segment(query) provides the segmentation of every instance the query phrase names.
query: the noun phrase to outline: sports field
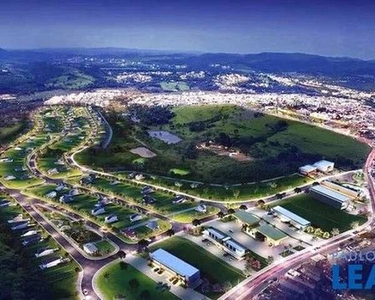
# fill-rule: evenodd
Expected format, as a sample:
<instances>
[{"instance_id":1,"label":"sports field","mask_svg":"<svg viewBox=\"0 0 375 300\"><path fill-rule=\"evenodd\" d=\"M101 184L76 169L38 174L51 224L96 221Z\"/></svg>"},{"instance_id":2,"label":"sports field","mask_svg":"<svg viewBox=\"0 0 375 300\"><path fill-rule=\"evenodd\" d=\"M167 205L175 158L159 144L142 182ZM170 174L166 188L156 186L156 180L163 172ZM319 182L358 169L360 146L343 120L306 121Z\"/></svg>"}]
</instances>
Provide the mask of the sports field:
<instances>
[{"instance_id":1,"label":"sports field","mask_svg":"<svg viewBox=\"0 0 375 300\"><path fill-rule=\"evenodd\" d=\"M366 223L367 217L352 215L338 209L332 207L313 198L307 194L300 194L300 195L285 199L277 202L273 206L279 205L285 208L310 221L314 227L320 228L324 231L330 232L333 228L338 228L342 232L351 229L351 222L359 222L359 224Z\"/></svg>"}]
</instances>

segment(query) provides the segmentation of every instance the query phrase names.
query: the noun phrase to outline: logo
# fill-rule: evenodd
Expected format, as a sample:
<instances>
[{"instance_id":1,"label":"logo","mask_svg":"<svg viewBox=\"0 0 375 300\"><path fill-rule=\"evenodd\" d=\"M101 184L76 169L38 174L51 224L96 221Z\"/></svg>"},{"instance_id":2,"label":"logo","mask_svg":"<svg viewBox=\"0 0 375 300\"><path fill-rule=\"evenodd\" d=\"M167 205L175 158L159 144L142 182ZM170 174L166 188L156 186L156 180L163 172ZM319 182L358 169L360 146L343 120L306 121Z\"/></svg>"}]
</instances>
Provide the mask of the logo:
<instances>
[{"instance_id":1,"label":"logo","mask_svg":"<svg viewBox=\"0 0 375 300\"><path fill-rule=\"evenodd\" d=\"M336 264L332 265L332 285L333 289L338 290L370 290L375 288L375 251L362 252L360 251L351 251L344 253L337 253L333 255L333 258L336 259ZM339 260L344 260L343 264L337 264Z\"/></svg>"}]
</instances>

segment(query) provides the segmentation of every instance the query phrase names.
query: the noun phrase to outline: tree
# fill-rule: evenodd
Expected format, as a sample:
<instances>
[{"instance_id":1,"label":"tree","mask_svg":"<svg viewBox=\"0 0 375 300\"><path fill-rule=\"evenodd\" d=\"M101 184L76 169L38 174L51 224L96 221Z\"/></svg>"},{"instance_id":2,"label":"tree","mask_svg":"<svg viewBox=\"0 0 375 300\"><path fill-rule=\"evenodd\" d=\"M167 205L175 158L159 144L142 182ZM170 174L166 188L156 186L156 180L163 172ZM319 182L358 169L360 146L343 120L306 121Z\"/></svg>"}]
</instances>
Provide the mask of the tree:
<instances>
[{"instance_id":1,"label":"tree","mask_svg":"<svg viewBox=\"0 0 375 300\"><path fill-rule=\"evenodd\" d=\"M103 276L105 280L105 282L108 282L108 280L110 276L111 275L107 272L105 272Z\"/></svg>"},{"instance_id":2,"label":"tree","mask_svg":"<svg viewBox=\"0 0 375 300\"><path fill-rule=\"evenodd\" d=\"M139 283L137 279L135 278L131 278L133 279L129 280L129 286L132 287L130 288L135 290L138 289L139 285Z\"/></svg>"},{"instance_id":3,"label":"tree","mask_svg":"<svg viewBox=\"0 0 375 300\"><path fill-rule=\"evenodd\" d=\"M318 228L316 228L314 232L314 235L317 236L322 236L323 232L322 229Z\"/></svg>"},{"instance_id":4,"label":"tree","mask_svg":"<svg viewBox=\"0 0 375 300\"><path fill-rule=\"evenodd\" d=\"M352 229L356 229L359 225L359 222L357 221L353 221L350 225L350 226Z\"/></svg>"},{"instance_id":5,"label":"tree","mask_svg":"<svg viewBox=\"0 0 375 300\"><path fill-rule=\"evenodd\" d=\"M324 232L322 236L325 240L326 239L330 238L330 233L328 232Z\"/></svg>"},{"instance_id":6,"label":"tree","mask_svg":"<svg viewBox=\"0 0 375 300\"><path fill-rule=\"evenodd\" d=\"M235 210L233 208L229 208L227 212L229 213L227 214L234 214L235 212Z\"/></svg>"},{"instance_id":7,"label":"tree","mask_svg":"<svg viewBox=\"0 0 375 300\"><path fill-rule=\"evenodd\" d=\"M263 200L258 200L256 204L256 206L262 208L260 209L264 209L265 203L265 201Z\"/></svg>"},{"instance_id":8,"label":"tree","mask_svg":"<svg viewBox=\"0 0 375 300\"><path fill-rule=\"evenodd\" d=\"M148 243L149 245L148 241L144 240L146 239L142 239L138 241L138 248L141 253L146 247L147 249Z\"/></svg>"},{"instance_id":9,"label":"tree","mask_svg":"<svg viewBox=\"0 0 375 300\"><path fill-rule=\"evenodd\" d=\"M226 215L221 211L220 210L217 214L217 216L221 219Z\"/></svg>"},{"instance_id":10,"label":"tree","mask_svg":"<svg viewBox=\"0 0 375 300\"><path fill-rule=\"evenodd\" d=\"M192 221L192 225L195 226L199 226L201 223L202 222L198 219L193 219Z\"/></svg>"},{"instance_id":11,"label":"tree","mask_svg":"<svg viewBox=\"0 0 375 300\"><path fill-rule=\"evenodd\" d=\"M234 195L235 199L239 199L238 198L240 194L240 190L234 190L233 193L233 197Z\"/></svg>"},{"instance_id":12,"label":"tree","mask_svg":"<svg viewBox=\"0 0 375 300\"><path fill-rule=\"evenodd\" d=\"M267 258L267 262L269 265L273 263L274 261L274 257L272 256L268 256Z\"/></svg>"},{"instance_id":13,"label":"tree","mask_svg":"<svg viewBox=\"0 0 375 300\"><path fill-rule=\"evenodd\" d=\"M336 236L340 234L340 232L338 228L334 228L331 230L331 234L332 236Z\"/></svg>"},{"instance_id":14,"label":"tree","mask_svg":"<svg viewBox=\"0 0 375 300\"><path fill-rule=\"evenodd\" d=\"M120 261L120 265L119 263L120 267L121 270L126 270L128 266L128 264L126 262L122 261Z\"/></svg>"},{"instance_id":15,"label":"tree","mask_svg":"<svg viewBox=\"0 0 375 300\"><path fill-rule=\"evenodd\" d=\"M312 226L308 226L306 229L306 232L310 234L312 234L314 232L314 228Z\"/></svg>"},{"instance_id":16,"label":"tree","mask_svg":"<svg viewBox=\"0 0 375 300\"><path fill-rule=\"evenodd\" d=\"M295 194L296 192L297 194L302 192L302 189L298 187L297 186L294 190Z\"/></svg>"},{"instance_id":17,"label":"tree","mask_svg":"<svg viewBox=\"0 0 375 300\"><path fill-rule=\"evenodd\" d=\"M172 229L168 229L170 230L167 230L166 234L170 237L174 235L175 233L176 232Z\"/></svg>"},{"instance_id":18,"label":"tree","mask_svg":"<svg viewBox=\"0 0 375 300\"><path fill-rule=\"evenodd\" d=\"M140 298L143 300L146 300L150 299L151 295L149 291L147 290L143 290L140 294Z\"/></svg>"},{"instance_id":19,"label":"tree","mask_svg":"<svg viewBox=\"0 0 375 300\"><path fill-rule=\"evenodd\" d=\"M126 258L126 254L125 251L121 250L119 250L117 254L117 256L121 259L125 259Z\"/></svg>"},{"instance_id":20,"label":"tree","mask_svg":"<svg viewBox=\"0 0 375 300\"><path fill-rule=\"evenodd\" d=\"M223 289L226 293L228 291L232 288L232 284L228 281L227 281L223 283Z\"/></svg>"},{"instance_id":21,"label":"tree","mask_svg":"<svg viewBox=\"0 0 375 300\"><path fill-rule=\"evenodd\" d=\"M247 210L247 206L243 204L239 207L241 210Z\"/></svg>"}]
</instances>

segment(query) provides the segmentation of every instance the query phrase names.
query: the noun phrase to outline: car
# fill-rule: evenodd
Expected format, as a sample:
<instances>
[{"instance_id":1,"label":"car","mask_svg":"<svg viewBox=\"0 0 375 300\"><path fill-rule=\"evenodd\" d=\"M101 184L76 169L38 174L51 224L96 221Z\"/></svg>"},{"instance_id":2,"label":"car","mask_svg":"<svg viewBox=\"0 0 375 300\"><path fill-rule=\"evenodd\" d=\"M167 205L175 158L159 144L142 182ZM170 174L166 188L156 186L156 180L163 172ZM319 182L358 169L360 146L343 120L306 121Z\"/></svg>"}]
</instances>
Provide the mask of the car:
<instances>
[{"instance_id":1,"label":"car","mask_svg":"<svg viewBox=\"0 0 375 300\"><path fill-rule=\"evenodd\" d=\"M88 293L87 289L83 289L83 293L86 297L88 294Z\"/></svg>"}]
</instances>

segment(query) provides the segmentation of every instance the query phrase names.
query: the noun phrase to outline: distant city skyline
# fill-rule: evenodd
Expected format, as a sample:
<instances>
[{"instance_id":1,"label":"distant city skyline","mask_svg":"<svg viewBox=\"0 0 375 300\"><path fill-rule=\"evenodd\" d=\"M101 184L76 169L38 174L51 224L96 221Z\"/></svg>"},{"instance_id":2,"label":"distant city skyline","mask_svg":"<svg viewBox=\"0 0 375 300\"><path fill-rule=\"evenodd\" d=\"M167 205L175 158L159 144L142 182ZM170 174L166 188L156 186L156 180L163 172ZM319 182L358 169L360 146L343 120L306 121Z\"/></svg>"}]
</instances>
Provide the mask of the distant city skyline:
<instances>
[{"instance_id":1,"label":"distant city skyline","mask_svg":"<svg viewBox=\"0 0 375 300\"><path fill-rule=\"evenodd\" d=\"M238 53L283 52L297 52L331 56L344 56L365 59L375 59L375 23L373 19L375 3L371 1L320 1L266 1L212 0L203 1L193 0L172 1L168 0L151 1L147 0L131 1L109 0L63 0L59 1L35 0L18 0L1 3L0 26L0 47L7 49L58 48L84 47L89 48L116 47L161 50Z\"/></svg>"}]
</instances>

